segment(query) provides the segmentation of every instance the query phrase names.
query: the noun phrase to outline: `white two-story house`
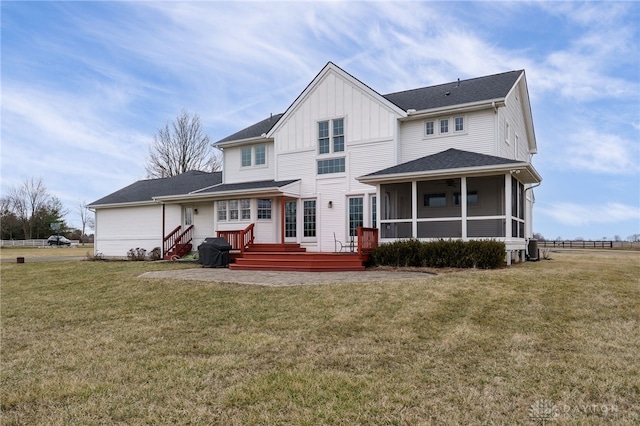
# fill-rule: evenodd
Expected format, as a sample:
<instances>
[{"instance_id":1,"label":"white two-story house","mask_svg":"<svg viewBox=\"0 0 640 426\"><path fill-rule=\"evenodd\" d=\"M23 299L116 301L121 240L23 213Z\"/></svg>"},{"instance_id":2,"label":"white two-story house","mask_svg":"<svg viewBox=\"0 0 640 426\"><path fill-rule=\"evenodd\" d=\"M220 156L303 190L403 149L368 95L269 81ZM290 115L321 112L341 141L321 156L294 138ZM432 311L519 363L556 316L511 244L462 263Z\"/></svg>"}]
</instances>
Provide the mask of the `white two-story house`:
<instances>
[{"instance_id":1,"label":"white two-story house","mask_svg":"<svg viewBox=\"0 0 640 426\"><path fill-rule=\"evenodd\" d=\"M215 173L191 172L172 178L140 181L90 204L96 213L96 251L108 256L122 256L131 247L163 247L173 231L173 240L188 229L191 247L197 246L204 238L217 235L233 239L239 230L250 231L250 240L231 241L233 245L294 243L310 252L334 252L341 247L358 246L358 228L375 229L378 244L401 239L494 239L506 242L508 262L514 254L521 259L532 234L533 187L542 181L531 161L537 150L525 72L521 70L382 95L334 64L328 63L284 112L273 116L214 143L223 153L223 171Z\"/></svg>"}]
</instances>

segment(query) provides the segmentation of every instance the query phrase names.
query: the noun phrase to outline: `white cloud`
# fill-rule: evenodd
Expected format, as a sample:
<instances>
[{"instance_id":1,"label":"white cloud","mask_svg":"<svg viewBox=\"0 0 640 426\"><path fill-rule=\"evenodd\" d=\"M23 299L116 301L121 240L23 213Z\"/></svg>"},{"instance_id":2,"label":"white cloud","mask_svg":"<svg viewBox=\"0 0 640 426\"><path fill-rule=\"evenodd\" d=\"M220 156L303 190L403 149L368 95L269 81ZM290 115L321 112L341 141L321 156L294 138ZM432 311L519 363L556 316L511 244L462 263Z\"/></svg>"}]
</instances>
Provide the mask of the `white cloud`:
<instances>
[{"instance_id":1,"label":"white cloud","mask_svg":"<svg viewBox=\"0 0 640 426\"><path fill-rule=\"evenodd\" d=\"M575 170L592 173L617 174L626 175L637 174L640 170L640 153L638 143L627 139L619 135L600 132L587 128L579 130L568 138L569 145L566 149L566 155L555 161L561 165L568 166Z\"/></svg>"},{"instance_id":2,"label":"white cloud","mask_svg":"<svg viewBox=\"0 0 640 426\"><path fill-rule=\"evenodd\" d=\"M568 202L561 202L549 204L536 205L536 212L552 218L561 224L576 227L586 226L595 224L614 223L632 220L640 221L640 208L637 206L633 206L615 202L609 202L601 204L590 205L586 205Z\"/></svg>"}]
</instances>

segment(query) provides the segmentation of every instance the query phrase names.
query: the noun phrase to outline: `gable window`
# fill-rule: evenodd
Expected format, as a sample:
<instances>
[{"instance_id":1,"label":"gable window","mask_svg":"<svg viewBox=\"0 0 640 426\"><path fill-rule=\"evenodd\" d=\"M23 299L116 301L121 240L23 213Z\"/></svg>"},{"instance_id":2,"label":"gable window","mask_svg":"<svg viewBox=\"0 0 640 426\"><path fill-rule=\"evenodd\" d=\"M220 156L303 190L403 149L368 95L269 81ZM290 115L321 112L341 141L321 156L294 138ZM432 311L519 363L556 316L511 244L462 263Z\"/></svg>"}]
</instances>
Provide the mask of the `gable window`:
<instances>
[{"instance_id":1,"label":"gable window","mask_svg":"<svg viewBox=\"0 0 640 426\"><path fill-rule=\"evenodd\" d=\"M449 120L447 119L441 119L440 122L440 133L448 133L449 131Z\"/></svg>"},{"instance_id":2,"label":"gable window","mask_svg":"<svg viewBox=\"0 0 640 426\"><path fill-rule=\"evenodd\" d=\"M318 122L318 154L327 154L339 152L343 152L345 148L344 118L336 119Z\"/></svg>"},{"instance_id":3,"label":"gable window","mask_svg":"<svg viewBox=\"0 0 640 426\"><path fill-rule=\"evenodd\" d=\"M329 121L318 122L318 138L319 154L325 154L330 152L329 131Z\"/></svg>"},{"instance_id":4,"label":"gable window","mask_svg":"<svg viewBox=\"0 0 640 426\"><path fill-rule=\"evenodd\" d=\"M454 119L455 125L455 130L456 132L460 132L464 131L464 117L457 117Z\"/></svg>"},{"instance_id":5,"label":"gable window","mask_svg":"<svg viewBox=\"0 0 640 426\"><path fill-rule=\"evenodd\" d=\"M344 119L337 119L333 121L333 152L344 152Z\"/></svg>"},{"instance_id":6,"label":"gable window","mask_svg":"<svg viewBox=\"0 0 640 426\"><path fill-rule=\"evenodd\" d=\"M316 174L325 174L345 172L345 159L344 157L338 158L322 160L318 160L317 165L318 169Z\"/></svg>"},{"instance_id":7,"label":"gable window","mask_svg":"<svg viewBox=\"0 0 640 426\"><path fill-rule=\"evenodd\" d=\"M435 130L434 123L433 121L427 121L425 124L425 134L428 135L433 135L435 134Z\"/></svg>"},{"instance_id":8,"label":"gable window","mask_svg":"<svg viewBox=\"0 0 640 426\"><path fill-rule=\"evenodd\" d=\"M446 199L446 193L436 193L432 194L424 194L424 207L446 207L447 204Z\"/></svg>"},{"instance_id":9,"label":"gable window","mask_svg":"<svg viewBox=\"0 0 640 426\"><path fill-rule=\"evenodd\" d=\"M254 146L243 147L241 151L241 167L246 167L257 166L266 164L266 145L258 145Z\"/></svg>"},{"instance_id":10,"label":"gable window","mask_svg":"<svg viewBox=\"0 0 640 426\"><path fill-rule=\"evenodd\" d=\"M259 220L266 220L271 219L272 211L272 204L271 199L257 199L257 216Z\"/></svg>"}]
</instances>

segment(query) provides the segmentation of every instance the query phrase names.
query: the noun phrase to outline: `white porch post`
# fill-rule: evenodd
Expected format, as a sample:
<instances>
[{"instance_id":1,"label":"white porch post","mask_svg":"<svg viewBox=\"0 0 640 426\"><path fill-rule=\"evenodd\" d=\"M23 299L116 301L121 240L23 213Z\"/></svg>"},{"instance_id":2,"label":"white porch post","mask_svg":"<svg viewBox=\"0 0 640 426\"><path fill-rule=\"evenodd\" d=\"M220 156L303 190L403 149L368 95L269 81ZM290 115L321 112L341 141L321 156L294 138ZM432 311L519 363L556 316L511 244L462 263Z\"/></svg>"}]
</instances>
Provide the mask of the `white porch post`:
<instances>
[{"instance_id":1,"label":"white porch post","mask_svg":"<svg viewBox=\"0 0 640 426\"><path fill-rule=\"evenodd\" d=\"M511 238L512 204L511 206L512 186L511 174L505 174L505 189L504 194L505 200L505 243ZM507 247L506 260L507 265L511 265L511 253Z\"/></svg>"},{"instance_id":2,"label":"white porch post","mask_svg":"<svg viewBox=\"0 0 640 426\"><path fill-rule=\"evenodd\" d=\"M461 237L464 242L467 238L467 184L466 177L462 176L461 179L460 204L461 202Z\"/></svg>"},{"instance_id":3,"label":"white porch post","mask_svg":"<svg viewBox=\"0 0 640 426\"><path fill-rule=\"evenodd\" d=\"M413 180L412 183L412 237L417 239L418 235L418 227L417 223L418 211L418 198L417 181Z\"/></svg>"}]
</instances>

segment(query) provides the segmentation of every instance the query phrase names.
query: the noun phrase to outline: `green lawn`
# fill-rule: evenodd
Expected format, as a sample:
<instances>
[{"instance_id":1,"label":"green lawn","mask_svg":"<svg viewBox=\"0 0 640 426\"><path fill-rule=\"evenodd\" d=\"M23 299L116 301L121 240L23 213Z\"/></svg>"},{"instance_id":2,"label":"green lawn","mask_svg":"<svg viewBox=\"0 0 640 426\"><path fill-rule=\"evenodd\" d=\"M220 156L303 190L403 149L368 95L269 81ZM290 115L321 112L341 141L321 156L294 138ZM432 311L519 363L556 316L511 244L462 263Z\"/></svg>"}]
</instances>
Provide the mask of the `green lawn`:
<instances>
[{"instance_id":1,"label":"green lawn","mask_svg":"<svg viewBox=\"0 0 640 426\"><path fill-rule=\"evenodd\" d=\"M492 271L478 270L419 277L415 282L381 282L290 287L268 287L137 278L143 271L194 266L152 262L3 262L1 274L2 334L0 392L3 425L68 424L308 424L530 424L554 419L556 424L637 424L640 420L640 255L636 252L591 252L551 254L553 259Z\"/></svg>"}]
</instances>

